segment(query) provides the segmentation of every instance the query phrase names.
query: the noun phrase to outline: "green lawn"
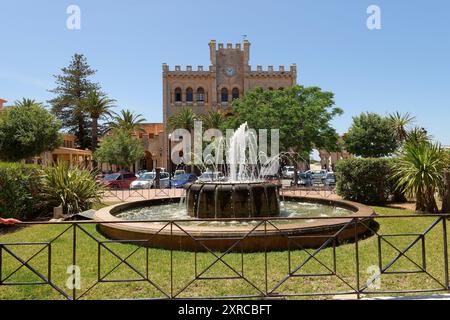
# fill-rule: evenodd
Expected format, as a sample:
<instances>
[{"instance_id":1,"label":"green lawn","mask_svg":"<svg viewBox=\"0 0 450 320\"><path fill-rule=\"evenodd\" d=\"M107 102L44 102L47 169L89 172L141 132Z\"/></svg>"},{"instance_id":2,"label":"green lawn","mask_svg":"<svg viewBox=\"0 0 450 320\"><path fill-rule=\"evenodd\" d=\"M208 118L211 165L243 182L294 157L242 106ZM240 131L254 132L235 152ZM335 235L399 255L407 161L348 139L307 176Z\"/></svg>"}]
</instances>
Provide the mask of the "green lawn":
<instances>
[{"instance_id":1,"label":"green lawn","mask_svg":"<svg viewBox=\"0 0 450 320\"><path fill-rule=\"evenodd\" d=\"M291 277L275 291L281 294L345 292L351 290L342 280L355 287L356 283L355 244L347 244L336 248L336 269L338 276L306 277ZM386 291L392 290L431 289L441 288L437 281L444 283L443 230L441 221L425 238L427 272L431 274L436 280L426 274L386 274L381 277L381 290ZM115 282L96 284L82 299L95 299L156 298L165 296L148 282L138 282L126 283ZM197 280L177 297L208 296L252 295L258 294L257 290L243 279L235 280ZM81 290L76 291L78 297L96 283L98 274L97 263L98 244L81 230L77 230L77 264L81 272ZM72 263L72 241L73 231L69 231L53 242L51 247L52 281L69 295L73 292L65 285L69 275L66 270ZM152 249L148 249L148 278L166 293L171 293L170 251ZM42 225L24 228L12 233L0 235L0 243L27 242L43 242L51 240L69 226L46 226ZM48 285L22 285L18 286L0 286L0 299L63 299L62 295ZM195 271L195 255L191 253L173 251L172 292L176 294L193 279ZM380 227L379 234L406 233L423 233L437 218L379 219ZM244 276L260 290L265 291L265 253L244 254L243 262ZM360 272L360 283L362 287L372 274L368 268L378 265L377 236L359 242ZM273 252L267 254L268 266L268 288L270 292L288 273L288 252ZM146 260L147 249L128 244L113 244L106 245L123 258L137 250L127 261L145 276L147 271ZM21 264L3 249L1 270L3 282ZM129 279L137 279L141 277L127 266L122 264L104 279L110 280ZM48 256L46 248L30 261L30 265L46 277L48 270ZM103 248L101 256L101 276L105 275L121 261ZM23 246L5 245L26 261L44 245L31 245ZM24 267L6 280L10 282L22 282L41 281L32 272ZM237 275L222 262L217 262L203 277ZM311 260L296 274L319 273L326 273L329 271L317 261ZM216 259L211 253L202 253L197 255L197 269L199 273ZM388 271L417 270L417 267L403 256ZM331 269L333 268L332 249L328 247L315 257ZM407 252L408 257L422 265L421 241L419 242ZM225 256L224 260L241 273L241 255L232 253ZM410 211L375 207L376 212L381 215L400 215L413 214ZM306 251L291 251L292 270L308 256ZM385 265L398 254L394 249L383 243L383 264ZM389 241L403 250L415 237L388 238ZM84 225L83 228L99 240L106 240L98 233L94 225Z\"/></svg>"}]
</instances>

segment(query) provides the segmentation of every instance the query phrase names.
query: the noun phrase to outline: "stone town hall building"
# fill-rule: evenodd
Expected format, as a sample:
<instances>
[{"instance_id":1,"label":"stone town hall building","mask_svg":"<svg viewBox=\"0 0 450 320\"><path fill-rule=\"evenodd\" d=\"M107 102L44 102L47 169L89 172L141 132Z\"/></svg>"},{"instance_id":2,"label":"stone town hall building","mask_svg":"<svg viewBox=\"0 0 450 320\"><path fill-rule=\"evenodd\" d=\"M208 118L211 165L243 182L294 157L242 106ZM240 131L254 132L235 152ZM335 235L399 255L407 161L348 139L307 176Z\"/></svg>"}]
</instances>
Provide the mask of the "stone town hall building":
<instances>
[{"instance_id":1,"label":"stone town hall building","mask_svg":"<svg viewBox=\"0 0 450 320\"><path fill-rule=\"evenodd\" d=\"M287 69L283 66L276 67L269 66L265 69L258 65L254 71L250 65L250 42L246 40L241 44L218 44L213 40L209 44L210 65L206 67L201 65L194 68L188 65L184 70L179 66L170 67L166 64L162 65L163 89L163 125L155 124L147 124L144 129L153 131L153 134L143 136L147 151L145 160L138 166L151 170L156 167L168 167L168 141L167 122L170 117L178 112L184 107L190 108L197 114L205 114L211 110L218 110L227 113L231 111L231 100L240 98L249 90L259 87L266 89L282 89L296 84L297 74L297 68L295 63ZM163 130L154 135L156 126Z\"/></svg>"},{"instance_id":2,"label":"stone town hall building","mask_svg":"<svg viewBox=\"0 0 450 320\"><path fill-rule=\"evenodd\" d=\"M163 102L164 124L171 115L175 114L184 106L190 107L196 113L203 114L210 110L221 110L226 111L232 101L244 95L246 91L259 87L266 89L279 89L296 84L297 72L296 65L291 65L288 71L284 66L279 66L276 71L272 65L265 70L260 66L253 70L250 65L250 45L249 41L244 41L243 45L239 44L217 44L213 40L209 43L210 59L210 65L206 68L200 65L194 70L192 66L188 66L183 71L179 65L172 71L167 64L163 64Z\"/></svg>"}]
</instances>

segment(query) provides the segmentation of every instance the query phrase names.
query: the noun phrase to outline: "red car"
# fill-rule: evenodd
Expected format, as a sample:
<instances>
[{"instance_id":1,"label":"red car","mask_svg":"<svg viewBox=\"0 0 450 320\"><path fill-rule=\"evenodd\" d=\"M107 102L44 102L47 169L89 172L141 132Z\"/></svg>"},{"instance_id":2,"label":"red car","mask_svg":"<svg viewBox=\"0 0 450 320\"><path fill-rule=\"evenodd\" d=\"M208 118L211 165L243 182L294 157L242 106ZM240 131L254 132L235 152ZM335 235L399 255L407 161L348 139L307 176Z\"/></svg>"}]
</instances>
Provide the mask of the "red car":
<instances>
[{"instance_id":1,"label":"red car","mask_svg":"<svg viewBox=\"0 0 450 320\"><path fill-rule=\"evenodd\" d=\"M114 173L105 175L101 180L107 188L116 189L123 189L130 188L130 184L138 178L134 175L136 174L131 173L117 172L119 173Z\"/></svg>"}]
</instances>

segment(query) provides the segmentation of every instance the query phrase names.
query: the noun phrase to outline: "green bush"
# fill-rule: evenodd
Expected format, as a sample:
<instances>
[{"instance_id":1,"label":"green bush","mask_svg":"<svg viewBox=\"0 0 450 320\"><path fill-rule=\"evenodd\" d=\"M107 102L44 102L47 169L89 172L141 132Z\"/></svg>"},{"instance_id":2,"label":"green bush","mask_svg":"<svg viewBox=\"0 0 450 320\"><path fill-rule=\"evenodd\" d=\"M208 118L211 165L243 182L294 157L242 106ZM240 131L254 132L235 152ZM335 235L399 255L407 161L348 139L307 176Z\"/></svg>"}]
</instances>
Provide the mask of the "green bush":
<instances>
[{"instance_id":1,"label":"green bush","mask_svg":"<svg viewBox=\"0 0 450 320\"><path fill-rule=\"evenodd\" d=\"M53 207L62 206L64 214L75 214L92 208L93 205L101 202L103 186L95 180L95 176L94 172L69 167L68 163L60 162L56 165L47 167L44 170L42 192L42 196L49 205Z\"/></svg>"},{"instance_id":2,"label":"green bush","mask_svg":"<svg viewBox=\"0 0 450 320\"><path fill-rule=\"evenodd\" d=\"M355 158L351 159L339 161L336 167L337 187L337 194L347 200L354 201L370 205L384 205L388 201L390 196L394 196L394 183L392 180L392 159L382 158Z\"/></svg>"},{"instance_id":3,"label":"green bush","mask_svg":"<svg viewBox=\"0 0 450 320\"><path fill-rule=\"evenodd\" d=\"M48 213L48 209L43 203L40 198L40 192L42 185L42 172L38 167L19 163L0 163L0 216L5 217L10 217L25 220L36 218L42 213Z\"/></svg>"}]
</instances>

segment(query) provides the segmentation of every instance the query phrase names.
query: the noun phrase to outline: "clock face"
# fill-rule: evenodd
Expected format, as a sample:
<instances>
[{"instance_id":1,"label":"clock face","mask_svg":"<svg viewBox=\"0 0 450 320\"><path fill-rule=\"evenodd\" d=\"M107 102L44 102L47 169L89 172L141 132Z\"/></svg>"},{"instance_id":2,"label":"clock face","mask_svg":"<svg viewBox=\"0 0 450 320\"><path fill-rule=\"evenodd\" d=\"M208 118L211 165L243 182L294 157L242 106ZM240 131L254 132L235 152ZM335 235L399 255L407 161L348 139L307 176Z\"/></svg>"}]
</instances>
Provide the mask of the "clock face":
<instances>
[{"instance_id":1,"label":"clock face","mask_svg":"<svg viewBox=\"0 0 450 320\"><path fill-rule=\"evenodd\" d=\"M235 75L235 69L233 68L234 67L229 66L225 67L225 74L230 77Z\"/></svg>"}]
</instances>

